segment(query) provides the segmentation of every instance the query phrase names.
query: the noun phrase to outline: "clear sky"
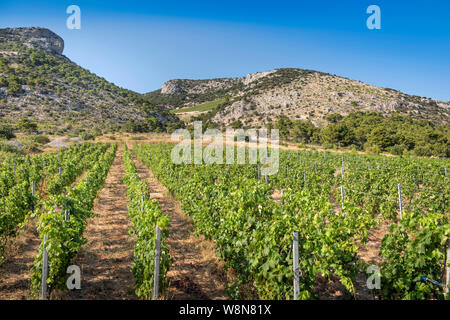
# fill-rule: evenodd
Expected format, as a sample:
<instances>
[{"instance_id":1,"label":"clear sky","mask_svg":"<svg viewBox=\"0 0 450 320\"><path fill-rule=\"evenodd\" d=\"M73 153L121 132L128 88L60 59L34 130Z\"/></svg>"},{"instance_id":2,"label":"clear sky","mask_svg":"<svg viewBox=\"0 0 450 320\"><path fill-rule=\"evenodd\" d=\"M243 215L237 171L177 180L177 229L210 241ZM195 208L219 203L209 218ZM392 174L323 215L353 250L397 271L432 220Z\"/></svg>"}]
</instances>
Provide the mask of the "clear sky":
<instances>
[{"instance_id":1,"label":"clear sky","mask_svg":"<svg viewBox=\"0 0 450 320\"><path fill-rule=\"evenodd\" d=\"M235 0L183 1L175 0L153 1L92 1L0 0L0 27L39 26L49 28L65 40L64 54L73 61L120 86L143 93L158 89L164 81L176 78L200 79L218 77L235 77L282 67L293 67L317 70L346 77L375 85L397 89L407 93L450 101L450 0L444 0L373 0L309 1L295 0L257 1ZM66 8L73 3L81 8L81 30L66 29ZM370 30L366 27L367 7L374 4L381 8L381 30Z\"/></svg>"}]
</instances>

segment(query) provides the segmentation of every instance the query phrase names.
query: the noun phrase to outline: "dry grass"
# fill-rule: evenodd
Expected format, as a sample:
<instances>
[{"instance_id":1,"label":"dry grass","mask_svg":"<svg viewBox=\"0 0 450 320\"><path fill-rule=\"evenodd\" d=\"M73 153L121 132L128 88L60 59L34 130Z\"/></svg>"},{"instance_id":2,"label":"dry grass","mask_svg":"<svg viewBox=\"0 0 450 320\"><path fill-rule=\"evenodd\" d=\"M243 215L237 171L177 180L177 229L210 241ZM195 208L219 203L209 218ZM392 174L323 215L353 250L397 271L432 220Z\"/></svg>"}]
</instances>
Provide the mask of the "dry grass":
<instances>
[{"instance_id":1,"label":"dry grass","mask_svg":"<svg viewBox=\"0 0 450 320\"><path fill-rule=\"evenodd\" d=\"M11 240L6 249L6 259L0 266L0 300L18 300L31 299L30 284L31 286L31 273L30 271L41 242L36 227L36 220L30 220L23 229L22 229L17 237Z\"/></svg>"}]
</instances>

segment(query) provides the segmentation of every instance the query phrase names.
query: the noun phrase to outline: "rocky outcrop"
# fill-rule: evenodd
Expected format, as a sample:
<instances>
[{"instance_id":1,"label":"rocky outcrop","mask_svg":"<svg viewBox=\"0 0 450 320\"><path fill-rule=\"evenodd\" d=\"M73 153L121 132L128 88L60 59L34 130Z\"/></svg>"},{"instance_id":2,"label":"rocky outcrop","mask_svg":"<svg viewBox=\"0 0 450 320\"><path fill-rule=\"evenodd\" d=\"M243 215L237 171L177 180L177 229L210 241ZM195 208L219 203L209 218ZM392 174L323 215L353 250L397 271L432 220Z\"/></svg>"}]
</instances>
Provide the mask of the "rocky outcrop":
<instances>
[{"instance_id":1,"label":"rocky outcrop","mask_svg":"<svg viewBox=\"0 0 450 320\"><path fill-rule=\"evenodd\" d=\"M242 78L220 78L222 79L200 80L196 80L180 79L172 80L165 82L162 86L161 93L169 95L172 94L184 94L188 95L203 94L220 90L227 90L238 84L242 82Z\"/></svg>"},{"instance_id":2,"label":"rocky outcrop","mask_svg":"<svg viewBox=\"0 0 450 320\"><path fill-rule=\"evenodd\" d=\"M248 85L253 82L259 79L269 75L277 71L275 70L270 71L260 72L249 74L245 77L243 81L244 85Z\"/></svg>"},{"instance_id":3,"label":"rocky outcrop","mask_svg":"<svg viewBox=\"0 0 450 320\"><path fill-rule=\"evenodd\" d=\"M161 92L163 94L169 95L174 94L184 94L188 95L203 94L210 92L215 92L221 90L227 90L240 84L246 86L277 71L272 69L272 71L260 72L249 74L243 78L222 78L206 80L175 79L166 82L162 85Z\"/></svg>"},{"instance_id":4,"label":"rocky outcrop","mask_svg":"<svg viewBox=\"0 0 450 320\"><path fill-rule=\"evenodd\" d=\"M9 44L20 43L30 48L39 48L61 55L64 49L64 43L63 39L48 29L32 27L33 28L10 28L0 29L0 44Z\"/></svg>"},{"instance_id":5,"label":"rocky outcrop","mask_svg":"<svg viewBox=\"0 0 450 320\"><path fill-rule=\"evenodd\" d=\"M171 80L164 83L163 84L161 89L161 93L166 94L181 94L186 93L184 89L183 88L182 80Z\"/></svg>"}]
</instances>

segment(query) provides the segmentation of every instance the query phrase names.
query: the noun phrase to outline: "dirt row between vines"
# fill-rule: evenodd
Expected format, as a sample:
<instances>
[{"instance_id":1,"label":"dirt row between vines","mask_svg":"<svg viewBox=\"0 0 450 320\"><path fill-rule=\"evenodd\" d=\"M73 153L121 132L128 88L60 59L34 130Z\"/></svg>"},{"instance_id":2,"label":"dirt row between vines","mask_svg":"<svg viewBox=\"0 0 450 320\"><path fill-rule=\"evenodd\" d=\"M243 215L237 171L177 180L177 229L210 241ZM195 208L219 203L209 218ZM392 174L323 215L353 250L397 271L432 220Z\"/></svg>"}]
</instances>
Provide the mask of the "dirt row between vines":
<instances>
[{"instance_id":1,"label":"dirt row between vines","mask_svg":"<svg viewBox=\"0 0 450 320\"><path fill-rule=\"evenodd\" d=\"M105 184L94 204L94 217L88 219L85 234L87 241L71 263L81 268L81 289L71 291L65 290L52 292L51 299L136 299L134 282L131 270L135 240L129 234L130 222L127 217L127 207L126 186L122 181L124 174L124 167L122 161L123 147L120 143L117 154L106 179ZM150 195L159 202L163 211L171 217L170 235L167 241L174 261L168 275L171 284L164 299L226 299L225 286L227 276L216 256L213 244L202 237L193 236L194 227L190 218L186 217L180 208L180 204L154 176L151 171L133 157L141 179L148 179ZM37 218L27 224L9 246L7 259L0 267L0 299L13 300L30 299L31 268L41 242L36 227ZM77 181L84 177L84 173Z\"/></svg>"},{"instance_id":2,"label":"dirt row between vines","mask_svg":"<svg viewBox=\"0 0 450 320\"><path fill-rule=\"evenodd\" d=\"M131 266L133 259L134 238L129 236L128 231L131 225L127 217L127 205L126 186L122 181L124 174L124 167L122 162L123 146L119 144L116 156L108 174L103 188L99 193L94 205L94 217L87 220L87 225L84 235L87 240L87 244L83 246L71 263L81 268L81 290L55 292L52 298L58 299L109 300L138 299L134 293L135 289L133 276L131 272Z\"/></svg>"},{"instance_id":3,"label":"dirt row between vines","mask_svg":"<svg viewBox=\"0 0 450 320\"><path fill-rule=\"evenodd\" d=\"M31 268L38 251L41 242L36 227L37 218L29 221L19 234L8 246L6 254L6 260L0 267L0 300L22 300L30 298L31 272Z\"/></svg>"},{"instance_id":4,"label":"dirt row between vines","mask_svg":"<svg viewBox=\"0 0 450 320\"><path fill-rule=\"evenodd\" d=\"M193 299L195 300L212 299L222 300L227 298L225 287L229 277L224 271L222 263L217 258L212 242L205 240L203 236L194 236L194 226L191 219L184 214L180 208L180 204L160 182L156 178L151 170L139 161L133 153L133 158L140 178L147 181L150 193L150 197L158 201L163 212L167 214L171 220L171 224L168 237L166 241L170 249L170 254L173 259L172 265L167 275L170 283L165 299Z\"/></svg>"}]
</instances>

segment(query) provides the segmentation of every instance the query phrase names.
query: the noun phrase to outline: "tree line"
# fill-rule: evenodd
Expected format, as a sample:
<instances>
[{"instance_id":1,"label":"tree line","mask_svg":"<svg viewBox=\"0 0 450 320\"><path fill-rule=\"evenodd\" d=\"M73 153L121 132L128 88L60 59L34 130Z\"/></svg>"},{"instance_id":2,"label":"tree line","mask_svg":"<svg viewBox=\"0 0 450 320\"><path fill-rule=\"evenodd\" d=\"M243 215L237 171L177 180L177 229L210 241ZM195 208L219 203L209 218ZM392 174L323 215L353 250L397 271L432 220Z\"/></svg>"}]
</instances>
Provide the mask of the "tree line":
<instances>
[{"instance_id":1,"label":"tree line","mask_svg":"<svg viewBox=\"0 0 450 320\"><path fill-rule=\"evenodd\" d=\"M266 127L279 129L281 139L308 144L317 144L327 148L347 147L353 149L375 153L388 152L397 155L406 155L450 157L450 124L438 125L426 120L417 120L409 116L394 114L387 117L375 112L354 112L344 116L337 114L329 114L325 118L329 124L323 127L318 127L308 120L291 120L284 116L279 117L274 123L268 122Z\"/></svg>"}]
</instances>

